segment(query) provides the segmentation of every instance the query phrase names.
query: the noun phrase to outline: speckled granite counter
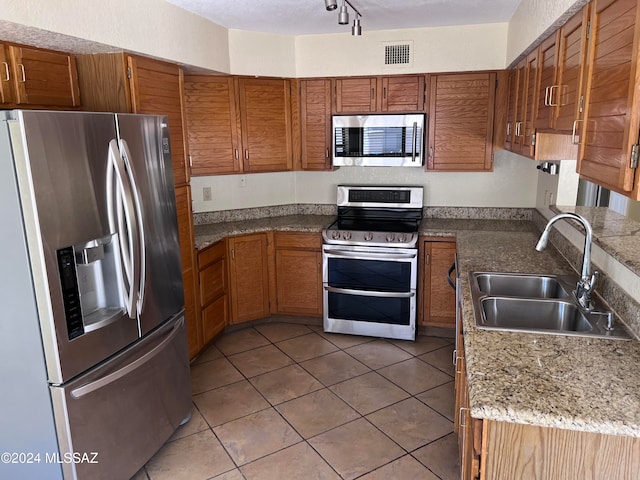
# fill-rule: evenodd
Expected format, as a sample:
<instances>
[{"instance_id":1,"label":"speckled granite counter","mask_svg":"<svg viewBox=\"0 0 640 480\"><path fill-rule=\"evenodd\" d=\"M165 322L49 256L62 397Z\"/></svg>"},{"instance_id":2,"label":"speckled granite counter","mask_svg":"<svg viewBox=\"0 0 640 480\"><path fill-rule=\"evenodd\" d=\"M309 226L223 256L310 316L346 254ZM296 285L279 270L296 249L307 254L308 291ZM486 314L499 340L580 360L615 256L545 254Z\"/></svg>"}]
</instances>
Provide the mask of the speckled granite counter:
<instances>
[{"instance_id":1,"label":"speckled granite counter","mask_svg":"<svg viewBox=\"0 0 640 480\"><path fill-rule=\"evenodd\" d=\"M469 381L471 416L494 420L609 434L616 434L640 437L640 350L640 342L585 338L569 336L490 331L476 328L467 275L472 271L495 271L564 274L572 272L567 262L552 249L541 253L534 250L538 235L531 232L497 231L457 231L457 248L462 290L462 317L465 335L465 348Z\"/></svg>"},{"instance_id":2,"label":"speckled granite counter","mask_svg":"<svg viewBox=\"0 0 640 480\"><path fill-rule=\"evenodd\" d=\"M270 231L320 232L336 218L331 215L288 215L281 216L242 220L208 224L194 225L195 248L200 250L224 238L229 236Z\"/></svg>"},{"instance_id":3,"label":"speckled granite counter","mask_svg":"<svg viewBox=\"0 0 640 480\"><path fill-rule=\"evenodd\" d=\"M462 292L462 313L469 384L471 415L477 418L600 433L640 437L640 346L640 342L482 330L476 328L467 275L472 271L495 271L560 274L575 273L565 259L552 247L541 253L533 249L539 233L531 221L424 218L421 235L456 237ZM333 215L296 214L263 218L195 225L196 248L201 249L227 236L273 230L319 232L334 219Z\"/></svg>"}]
</instances>

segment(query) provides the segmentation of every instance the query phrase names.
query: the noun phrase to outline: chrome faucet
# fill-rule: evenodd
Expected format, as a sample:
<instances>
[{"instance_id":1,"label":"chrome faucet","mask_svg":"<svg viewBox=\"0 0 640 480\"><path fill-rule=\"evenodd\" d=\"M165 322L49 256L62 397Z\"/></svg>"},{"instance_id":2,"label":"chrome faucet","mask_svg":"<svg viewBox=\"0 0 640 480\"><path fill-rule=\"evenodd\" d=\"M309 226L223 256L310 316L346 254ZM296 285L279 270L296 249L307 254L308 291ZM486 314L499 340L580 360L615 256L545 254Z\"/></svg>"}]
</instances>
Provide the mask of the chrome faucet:
<instances>
[{"instance_id":1,"label":"chrome faucet","mask_svg":"<svg viewBox=\"0 0 640 480\"><path fill-rule=\"evenodd\" d=\"M572 219L577 221L583 225L585 232L585 240L581 273L581 278L577 281L576 289L573 293L578 304L582 308L587 311L591 311L593 308L591 301L591 293L595 290L595 286L598 275L597 271L590 275L591 250L593 235L592 229L588 221L583 217L574 213L561 213L551 218L544 229L535 247L536 251L543 251L547 245L552 225L557 221L563 219Z\"/></svg>"}]
</instances>

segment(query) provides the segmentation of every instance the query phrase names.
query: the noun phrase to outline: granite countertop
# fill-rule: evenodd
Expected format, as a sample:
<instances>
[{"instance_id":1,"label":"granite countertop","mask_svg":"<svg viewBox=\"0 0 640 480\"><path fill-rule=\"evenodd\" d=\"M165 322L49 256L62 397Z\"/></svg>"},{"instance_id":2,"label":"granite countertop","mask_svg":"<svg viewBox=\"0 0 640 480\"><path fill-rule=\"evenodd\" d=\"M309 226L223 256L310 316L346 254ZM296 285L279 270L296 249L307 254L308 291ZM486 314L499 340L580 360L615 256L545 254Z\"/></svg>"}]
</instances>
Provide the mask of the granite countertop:
<instances>
[{"instance_id":1,"label":"granite countertop","mask_svg":"<svg viewBox=\"0 0 640 480\"><path fill-rule=\"evenodd\" d=\"M538 237L534 232L478 231L457 231L457 248L462 290L462 316L469 388L471 415L476 418L608 434L615 434L640 437L640 371L636 368L640 363L640 343L636 340L627 341L559 335L490 331L476 328L467 273L474 271L496 271L557 274L574 273L564 259L551 247L544 252L537 252L533 249Z\"/></svg>"},{"instance_id":2,"label":"granite countertop","mask_svg":"<svg viewBox=\"0 0 640 480\"><path fill-rule=\"evenodd\" d=\"M208 224L194 225L194 231L195 245L196 249L201 250L212 244L229 236L270 231L320 232L334 220L336 216L328 215L285 215L283 216L271 217L224 222Z\"/></svg>"},{"instance_id":3,"label":"granite countertop","mask_svg":"<svg viewBox=\"0 0 640 480\"><path fill-rule=\"evenodd\" d=\"M493 331L476 328L467 273L474 271L492 271L557 274L576 273L566 261L551 247L543 252L534 251L538 235L531 221L424 218L420 235L456 237L462 296L462 317L469 389L471 415L476 418L600 433L640 437L640 345L637 340L625 341L571 336ZM201 249L227 236L275 230L288 231L319 232L333 221L333 215L302 215L298 214L248 220L222 222L194 226L196 248Z\"/></svg>"}]
</instances>

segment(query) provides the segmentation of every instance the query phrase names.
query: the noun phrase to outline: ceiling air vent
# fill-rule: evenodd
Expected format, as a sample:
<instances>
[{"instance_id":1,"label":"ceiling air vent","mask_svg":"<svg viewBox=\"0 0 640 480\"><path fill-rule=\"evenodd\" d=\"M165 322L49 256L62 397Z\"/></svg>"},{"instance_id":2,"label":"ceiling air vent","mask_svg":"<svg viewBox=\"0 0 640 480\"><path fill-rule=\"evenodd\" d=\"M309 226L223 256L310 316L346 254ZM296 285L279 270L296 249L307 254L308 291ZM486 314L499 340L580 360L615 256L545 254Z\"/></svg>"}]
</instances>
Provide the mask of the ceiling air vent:
<instances>
[{"instance_id":1,"label":"ceiling air vent","mask_svg":"<svg viewBox=\"0 0 640 480\"><path fill-rule=\"evenodd\" d=\"M384 43L384 65L388 67L399 66L408 66L412 65L413 49L413 42Z\"/></svg>"}]
</instances>

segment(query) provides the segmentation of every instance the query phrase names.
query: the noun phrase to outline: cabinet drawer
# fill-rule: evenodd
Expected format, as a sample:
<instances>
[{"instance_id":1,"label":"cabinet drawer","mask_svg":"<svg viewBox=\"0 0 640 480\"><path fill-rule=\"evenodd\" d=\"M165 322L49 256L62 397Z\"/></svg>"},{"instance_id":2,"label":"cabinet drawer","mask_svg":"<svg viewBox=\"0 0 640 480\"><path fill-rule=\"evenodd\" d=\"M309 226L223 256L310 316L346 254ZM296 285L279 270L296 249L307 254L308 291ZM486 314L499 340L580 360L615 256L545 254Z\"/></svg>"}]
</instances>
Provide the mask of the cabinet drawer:
<instances>
[{"instance_id":1,"label":"cabinet drawer","mask_svg":"<svg viewBox=\"0 0 640 480\"><path fill-rule=\"evenodd\" d=\"M200 271L199 275L200 285L200 292L201 306L204 306L208 304L217 297L223 295L226 291L226 275L225 273L226 263L223 258Z\"/></svg>"},{"instance_id":2,"label":"cabinet drawer","mask_svg":"<svg viewBox=\"0 0 640 480\"><path fill-rule=\"evenodd\" d=\"M228 305L226 296L222 296L202 310L202 321L203 339L205 344L209 342L216 334L223 330L226 325L228 316Z\"/></svg>"},{"instance_id":3,"label":"cabinet drawer","mask_svg":"<svg viewBox=\"0 0 640 480\"><path fill-rule=\"evenodd\" d=\"M198 253L198 266L199 270L202 270L210 264L223 258L226 256L226 245L224 239L206 248Z\"/></svg>"},{"instance_id":4,"label":"cabinet drawer","mask_svg":"<svg viewBox=\"0 0 640 480\"><path fill-rule=\"evenodd\" d=\"M292 248L307 249L320 250L322 246L322 239L320 233L287 232L275 232L275 244L277 249L287 248L288 249Z\"/></svg>"}]
</instances>

